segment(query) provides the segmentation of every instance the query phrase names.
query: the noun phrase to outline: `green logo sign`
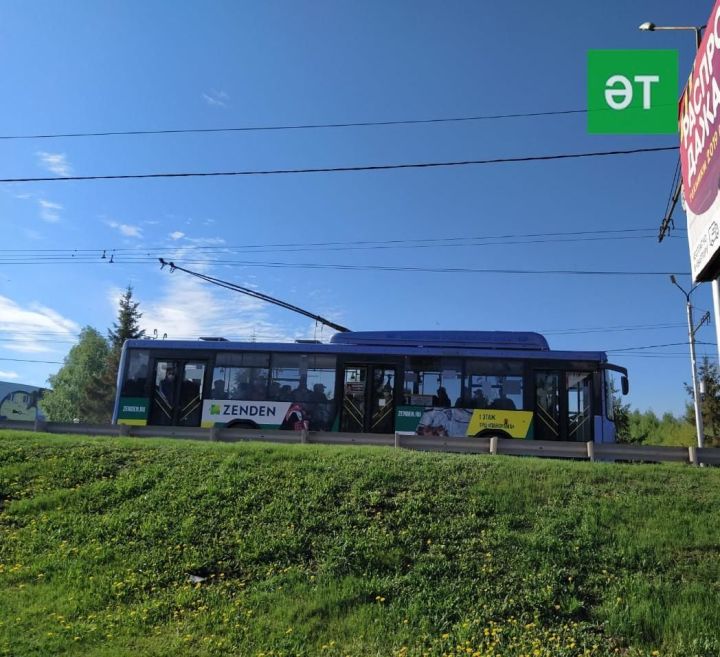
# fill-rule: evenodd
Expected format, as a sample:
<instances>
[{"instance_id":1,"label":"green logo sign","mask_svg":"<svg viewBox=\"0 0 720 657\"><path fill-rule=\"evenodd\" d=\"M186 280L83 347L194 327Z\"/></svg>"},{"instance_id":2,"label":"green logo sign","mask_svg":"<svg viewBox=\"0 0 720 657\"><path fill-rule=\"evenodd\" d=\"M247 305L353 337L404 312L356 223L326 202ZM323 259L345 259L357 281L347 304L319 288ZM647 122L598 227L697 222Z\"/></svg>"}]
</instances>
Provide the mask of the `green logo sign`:
<instances>
[{"instance_id":1,"label":"green logo sign","mask_svg":"<svg viewBox=\"0 0 720 657\"><path fill-rule=\"evenodd\" d=\"M148 415L148 399L144 398L126 397L121 397L119 407L118 419L133 419L146 420Z\"/></svg>"},{"instance_id":2,"label":"green logo sign","mask_svg":"<svg viewBox=\"0 0 720 657\"><path fill-rule=\"evenodd\" d=\"M220 406L216 404L211 404L210 409L210 414L213 415L219 415L221 412Z\"/></svg>"},{"instance_id":3,"label":"green logo sign","mask_svg":"<svg viewBox=\"0 0 720 657\"><path fill-rule=\"evenodd\" d=\"M396 431L410 431L415 432L425 409L423 406L398 406L396 410Z\"/></svg>"},{"instance_id":4,"label":"green logo sign","mask_svg":"<svg viewBox=\"0 0 720 657\"><path fill-rule=\"evenodd\" d=\"M589 50L588 55L588 132L598 134L672 134L678 131L677 107L678 99L678 55L676 50Z\"/></svg>"}]
</instances>

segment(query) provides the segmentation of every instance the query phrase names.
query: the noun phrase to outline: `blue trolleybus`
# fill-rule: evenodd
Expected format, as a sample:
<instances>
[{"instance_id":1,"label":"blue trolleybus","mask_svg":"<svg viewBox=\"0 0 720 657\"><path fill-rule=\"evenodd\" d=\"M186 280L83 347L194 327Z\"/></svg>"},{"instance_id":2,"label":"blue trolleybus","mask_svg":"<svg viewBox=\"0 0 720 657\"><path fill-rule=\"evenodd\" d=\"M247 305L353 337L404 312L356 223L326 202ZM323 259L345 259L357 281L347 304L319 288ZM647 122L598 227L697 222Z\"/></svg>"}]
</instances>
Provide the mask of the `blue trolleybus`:
<instances>
[{"instance_id":1,"label":"blue trolleybus","mask_svg":"<svg viewBox=\"0 0 720 657\"><path fill-rule=\"evenodd\" d=\"M222 426L267 429L385 433L404 431L437 436L495 436L522 439L611 442L616 439L613 418L613 374L620 376L622 392L627 394L627 369L608 363L606 353L590 351L553 351L541 334L525 332L432 331L338 332L329 342L250 343L211 338L190 341L128 340L123 347L113 421L125 424L171 426Z\"/></svg>"}]
</instances>

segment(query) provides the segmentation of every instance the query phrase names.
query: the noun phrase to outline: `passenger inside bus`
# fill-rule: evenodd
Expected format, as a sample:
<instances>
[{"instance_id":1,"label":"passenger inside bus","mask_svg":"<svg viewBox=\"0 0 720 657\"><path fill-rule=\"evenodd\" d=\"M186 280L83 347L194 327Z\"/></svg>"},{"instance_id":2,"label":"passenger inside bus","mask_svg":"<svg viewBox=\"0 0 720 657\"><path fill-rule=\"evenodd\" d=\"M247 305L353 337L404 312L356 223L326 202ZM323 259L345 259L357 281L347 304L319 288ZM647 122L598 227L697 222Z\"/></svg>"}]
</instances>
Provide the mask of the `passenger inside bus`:
<instances>
[{"instance_id":1,"label":"passenger inside bus","mask_svg":"<svg viewBox=\"0 0 720 657\"><path fill-rule=\"evenodd\" d=\"M174 368L168 367L166 371L165 376L161 381L159 385L160 393L164 396L168 403L172 404L174 403L175 381L175 372Z\"/></svg>"},{"instance_id":2,"label":"passenger inside bus","mask_svg":"<svg viewBox=\"0 0 720 657\"><path fill-rule=\"evenodd\" d=\"M503 388L500 388L499 397L494 400L490 406L490 408L500 410L516 410L516 406L512 399L508 398L505 393Z\"/></svg>"},{"instance_id":3,"label":"passenger inside bus","mask_svg":"<svg viewBox=\"0 0 720 657\"><path fill-rule=\"evenodd\" d=\"M184 406L200 396L200 382L193 379L186 379L182 381L180 395L180 403Z\"/></svg>"},{"instance_id":4,"label":"passenger inside bus","mask_svg":"<svg viewBox=\"0 0 720 657\"><path fill-rule=\"evenodd\" d=\"M225 391L225 385L222 379L214 380L212 394L212 398L217 399L226 399L227 395Z\"/></svg>"},{"instance_id":5,"label":"passenger inside bus","mask_svg":"<svg viewBox=\"0 0 720 657\"><path fill-rule=\"evenodd\" d=\"M484 394L482 388L476 387L470 399L461 397L456 400L455 407L458 408L469 408L467 409L475 408L479 409L488 408L489 404L487 399Z\"/></svg>"},{"instance_id":6,"label":"passenger inside bus","mask_svg":"<svg viewBox=\"0 0 720 657\"><path fill-rule=\"evenodd\" d=\"M311 394L307 386L304 382L300 382L298 386L293 393L293 400L299 402L306 402L311 401Z\"/></svg>"},{"instance_id":7,"label":"passenger inside bus","mask_svg":"<svg viewBox=\"0 0 720 657\"><path fill-rule=\"evenodd\" d=\"M270 385L269 392L268 396L270 400L277 401L281 400L281 387L279 383L273 380Z\"/></svg>"},{"instance_id":8,"label":"passenger inside bus","mask_svg":"<svg viewBox=\"0 0 720 657\"><path fill-rule=\"evenodd\" d=\"M312 400L314 402L326 402L328 401L327 397L325 393L325 386L321 383L317 383L313 385Z\"/></svg>"},{"instance_id":9,"label":"passenger inside bus","mask_svg":"<svg viewBox=\"0 0 720 657\"><path fill-rule=\"evenodd\" d=\"M451 401L447 393L446 388L441 386L437 390L437 394L433 396L432 405L435 407L440 407L449 408L452 406Z\"/></svg>"},{"instance_id":10,"label":"passenger inside bus","mask_svg":"<svg viewBox=\"0 0 720 657\"><path fill-rule=\"evenodd\" d=\"M248 386L249 388L248 399L252 401L261 401L265 400L267 394L266 391L266 384L263 379L259 379L254 382L252 386Z\"/></svg>"},{"instance_id":11,"label":"passenger inside bus","mask_svg":"<svg viewBox=\"0 0 720 657\"><path fill-rule=\"evenodd\" d=\"M487 408L489 404L487 399L482 389L483 388L477 388L474 393L473 402L473 407L482 409L483 408Z\"/></svg>"}]
</instances>

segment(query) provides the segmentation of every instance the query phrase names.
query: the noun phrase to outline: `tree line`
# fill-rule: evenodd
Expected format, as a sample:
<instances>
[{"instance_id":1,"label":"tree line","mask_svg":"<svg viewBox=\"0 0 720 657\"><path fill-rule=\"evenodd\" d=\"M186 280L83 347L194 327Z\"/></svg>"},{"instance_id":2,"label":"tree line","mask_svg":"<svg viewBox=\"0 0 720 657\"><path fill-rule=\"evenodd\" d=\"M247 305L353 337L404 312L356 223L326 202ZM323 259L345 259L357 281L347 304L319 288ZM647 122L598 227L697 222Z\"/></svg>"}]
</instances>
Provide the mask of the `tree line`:
<instances>
[{"instance_id":1,"label":"tree line","mask_svg":"<svg viewBox=\"0 0 720 657\"><path fill-rule=\"evenodd\" d=\"M688 397L684 414L679 418L668 412L660 416L651 410L645 411L631 410L629 404L624 404L616 394L614 401L614 411L618 442L640 444L691 445L696 443L695 414L692 385L685 383L684 387ZM720 371L717 365L704 356L698 371L698 380L704 383L705 392L701 397L700 407L703 419L706 446L720 446Z\"/></svg>"},{"instance_id":2,"label":"tree line","mask_svg":"<svg viewBox=\"0 0 720 657\"><path fill-rule=\"evenodd\" d=\"M77 420L87 423L110 423L112 418L122 346L125 340L145 337L145 332L139 325L142 314L139 310L139 303L133 299L133 287L129 285L120 299L117 318L105 336L91 326L84 327L80 334L78 343L70 350L58 372L47 379L52 389L44 393L39 406L49 421L70 422Z\"/></svg>"}]
</instances>

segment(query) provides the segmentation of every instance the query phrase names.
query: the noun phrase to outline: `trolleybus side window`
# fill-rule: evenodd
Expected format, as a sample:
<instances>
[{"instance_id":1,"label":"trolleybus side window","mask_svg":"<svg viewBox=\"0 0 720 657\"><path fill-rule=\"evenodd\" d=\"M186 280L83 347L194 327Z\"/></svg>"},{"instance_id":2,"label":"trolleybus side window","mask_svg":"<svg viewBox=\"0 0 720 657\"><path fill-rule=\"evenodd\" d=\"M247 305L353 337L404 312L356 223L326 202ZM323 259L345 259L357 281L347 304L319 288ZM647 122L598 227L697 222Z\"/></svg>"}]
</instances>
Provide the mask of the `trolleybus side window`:
<instances>
[{"instance_id":1,"label":"trolleybus side window","mask_svg":"<svg viewBox=\"0 0 720 657\"><path fill-rule=\"evenodd\" d=\"M466 363L466 372L463 389L463 397L459 405L465 408L493 408L503 410L523 410L523 363L519 361L482 360L468 359Z\"/></svg>"},{"instance_id":2,"label":"trolleybus side window","mask_svg":"<svg viewBox=\"0 0 720 657\"><path fill-rule=\"evenodd\" d=\"M605 398L606 414L607 419L611 421L615 421L615 399L618 394L619 388L615 386L613 374L610 370L605 370L604 373Z\"/></svg>"},{"instance_id":3,"label":"trolleybus side window","mask_svg":"<svg viewBox=\"0 0 720 657\"><path fill-rule=\"evenodd\" d=\"M272 355L271 382L270 388L271 396L286 401L310 401L313 394L320 399L320 392L325 395L326 400L333 398L335 386L336 360L335 355L286 353L281 353Z\"/></svg>"},{"instance_id":4,"label":"trolleybus side window","mask_svg":"<svg viewBox=\"0 0 720 657\"><path fill-rule=\"evenodd\" d=\"M150 351L145 349L141 350L134 349L129 351L129 355L127 368L121 392L121 395L127 397L145 397L146 395Z\"/></svg>"},{"instance_id":5,"label":"trolleybus side window","mask_svg":"<svg viewBox=\"0 0 720 657\"><path fill-rule=\"evenodd\" d=\"M313 395L314 401L330 401L334 400L336 372L336 357L333 355L309 355L307 358L307 386Z\"/></svg>"},{"instance_id":6,"label":"trolleybus side window","mask_svg":"<svg viewBox=\"0 0 720 657\"><path fill-rule=\"evenodd\" d=\"M222 352L217 355L213 373L212 388L210 395L211 399L226 399L254 401L266 400L268 393L269 363L269 354L265 353L250 352L242 353Z\"/></svg>"},{"instance_id":7,"label":"trolleybus side window","mask_svg":"<svg viewBox=\"0 0 720 657\"><path fill-rule=\"evenodd\" d=\"M335 355L286 353L277 353L272 355L270 379L270 399L276 401L287 401L302 405L311 430L329 430L332 426L335 415L334 395L335 391L336 359Z\"/></svg>"},{"instance_id":8,"label":"trolleybus side window","mask_svg":"<svg viewBox=\"0 0 720 657\"><path fill-rule=\"evenodd\" d=\"M462 371L462 363L461 359L418 357L409 357L406 361L404 388L405 403L411 405L446 407L452 406L461 393Z\"/></svg>"}]
</instances>

